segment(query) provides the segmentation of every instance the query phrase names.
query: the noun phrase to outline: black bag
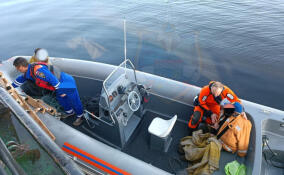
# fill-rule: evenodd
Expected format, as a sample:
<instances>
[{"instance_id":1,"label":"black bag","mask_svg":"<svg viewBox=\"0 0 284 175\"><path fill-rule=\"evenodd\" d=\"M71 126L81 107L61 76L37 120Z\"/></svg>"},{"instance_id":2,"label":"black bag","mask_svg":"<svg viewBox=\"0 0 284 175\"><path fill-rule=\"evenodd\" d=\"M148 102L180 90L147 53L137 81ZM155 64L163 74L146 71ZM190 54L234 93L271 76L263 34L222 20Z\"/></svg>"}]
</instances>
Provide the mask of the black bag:
<instances>
[{"instance_id":1,"label":"black bag","mask_svg":"<svg viewBox=\"0 0 284 175\"><path fill-rule=\"evenodd\" d=\"M82 100L83 105L85 109L91 113L92 113L97 116L99 116L99 104L100 96L97 95L96 97L83 97Z\"/></svg>"}]
</instances>

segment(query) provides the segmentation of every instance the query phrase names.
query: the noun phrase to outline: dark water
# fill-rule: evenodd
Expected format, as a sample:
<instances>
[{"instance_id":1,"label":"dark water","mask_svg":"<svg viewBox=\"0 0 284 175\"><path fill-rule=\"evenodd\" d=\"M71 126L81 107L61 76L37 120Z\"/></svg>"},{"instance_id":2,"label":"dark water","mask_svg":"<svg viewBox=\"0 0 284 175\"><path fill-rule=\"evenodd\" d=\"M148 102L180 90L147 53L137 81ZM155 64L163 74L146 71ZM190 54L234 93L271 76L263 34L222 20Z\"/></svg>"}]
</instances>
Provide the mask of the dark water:
<instances>
[{"instance_id":1,"label":"dark water","mask_svg":"<svg viewBox=\"0 0 284 175\"><path fill-rule=\"evenodd\" d=\"M0 112L0 137L10 152L14 159L20 167L26 174L31 175L63 175L64 173L62 170L52 158L37 142L21 123L13 113L7 110L3 110L1 107ZM9 175L12 174L9 170L7 166L5 166L5 169ZM11 144L13 142L16 144ZM18 146L15 145L18 144Z\"/></svg>"},{"instance_id":2,"label":"dark water","mask_svg":"<svg viewBox=\"0 0 284 175\"><path fill-rule=\"evenodd\" d=\"M205 85L211 80L220 80L233 89L241 98L284 110L284 105L281 98L284 97L284 1L280 0L243 0L227 1L223 0L217 1L205 0L201 1L193 0L160 0L156 1L144 0L137 1L129 0L116 1L112 0L99 1L83 0L42 1L30 0L1 0L0 5L0 39L1 61L15 55L32 55L33 50L38 47L46 48L51 56L82 59L114 64L119 64L123 59L123 19L127 19L127 57L134 62L137 69L199 86Z\"/></svg>"}]
</instances>

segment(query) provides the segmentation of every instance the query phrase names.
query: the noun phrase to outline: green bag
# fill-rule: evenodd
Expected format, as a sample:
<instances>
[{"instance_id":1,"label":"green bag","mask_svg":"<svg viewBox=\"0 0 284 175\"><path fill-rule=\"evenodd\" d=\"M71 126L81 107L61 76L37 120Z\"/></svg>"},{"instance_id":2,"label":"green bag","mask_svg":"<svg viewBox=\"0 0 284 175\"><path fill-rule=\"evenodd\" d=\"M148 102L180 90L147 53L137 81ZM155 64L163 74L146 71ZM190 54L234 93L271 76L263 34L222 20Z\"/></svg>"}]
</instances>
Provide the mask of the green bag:
<instances>
[{"instance_id":1,"label":"green bag","mask_svg":"<svg viewBox=\"0 0 284 175\"><path fill-rule=\"evenodd\" d=\"M227 163L224 169L225 169L225 171L226 175L246 175L246 166L243 164L240 165L236 160L234 161L233 161L229 163Z\"/></svg>"}]
</instances>

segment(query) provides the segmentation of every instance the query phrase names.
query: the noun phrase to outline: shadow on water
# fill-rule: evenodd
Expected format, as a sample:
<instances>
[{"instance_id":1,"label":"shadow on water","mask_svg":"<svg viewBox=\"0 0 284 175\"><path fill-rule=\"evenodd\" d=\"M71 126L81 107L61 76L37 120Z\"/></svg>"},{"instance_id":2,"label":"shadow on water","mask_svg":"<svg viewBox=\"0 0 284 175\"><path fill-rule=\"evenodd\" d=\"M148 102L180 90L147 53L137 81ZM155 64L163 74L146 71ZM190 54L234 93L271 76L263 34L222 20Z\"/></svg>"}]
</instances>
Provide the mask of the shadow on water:
<instances>
[{"instance_id":1,"label":"shadow on water","mask_svg":"<svg viewBox=\"0 0 284 175\"><path fill-rule=\"evenodd\" d=\"M32 175L55 175L53 174L59 175L64 173L61 169L48 154L39 144L19 121L15 115L7 108L1 107L0 112L0 136L13 157L20 166L27 174ZM4 167L8 174L11 174L8 168Z\"/></svg>"}]
</instances>

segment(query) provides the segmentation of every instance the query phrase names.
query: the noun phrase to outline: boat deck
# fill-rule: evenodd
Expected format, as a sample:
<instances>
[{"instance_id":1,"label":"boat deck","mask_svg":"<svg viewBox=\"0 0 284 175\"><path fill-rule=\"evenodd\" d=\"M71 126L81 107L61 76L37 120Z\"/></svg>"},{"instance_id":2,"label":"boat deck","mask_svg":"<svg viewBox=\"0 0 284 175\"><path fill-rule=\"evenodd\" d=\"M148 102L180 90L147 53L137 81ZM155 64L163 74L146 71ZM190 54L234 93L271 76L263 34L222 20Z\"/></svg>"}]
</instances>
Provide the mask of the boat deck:
<instances>
[{"instance_id":1,"label":"boat deck","mask_svg":"<svg viewBox=\"0 0 284 175\"><path fill-rule=\"evenodd\" d=\"M120 150L123 152L152 165L171 173L175 174L188 167L188 162L180 161L180 156L177 151L180 139L184 137L189 135L188 125L187 127L188 117L193 113L193 107L174 101L161 97L155 95L151 95L149 103L145 107L145 112L140 123L137 127L125 146ZM158 117L169 120L174 114L178 114L178 118L176 122L172 131L172 142L167 153L160 151L150 149L150 135L148 132L148 128L151 122L155 117ZM98 97L101 91L102 83L101 81L91 81L76 76L77 83L81 85L78 87L81 97ZM240 159L236 154L234 155L228 152L222 151L220 161L220 169L213 174L224 174L224 166L229 162L236 160L240 162L246 163L245 159ZM85 121L80 127L73 127L78 130L91 137L101 141L115 148L120 149L113 144L98 137L98 133L91 131L93 130ZM62 121L72 127L72 123L75 119L75 117L70 117ZM92 89L86 87L87 86L97 87Z\"/></svg>"},{"instance_id":2,"label":"boat deck","mask_svg":"<svg viewBox=\"0 0 284 175\"><path fill-rule=\"evenodd\" d=\"M177 121L172 131L172 137L173 139L171 144L167 153L160 151L150 149L150 136L148 132L148 128L152 120L156 117L167 119L169 119L165 117L151 112L146 112L143 118L141 125L136 131L132 137L130 141L122 151L146 162L153 165L158 167L168 172L174 173L178 170L187 166L187 162L184 162L179 159L179 155L177 151L178 145L180 139L188 134L187 124L181 121Z\"/></svg>"},{"instance_id":3,"label":"boat deck","mask_svg":"<svg viewBox=\"0 0 284 175\"><path fill-rule=\"evenodd\" d=\"M167 153L160 151L150 149L150 136L148 132L148 128L151 122L155 117L159 117L164 119L168 119L170 118L150 111L147 111L144 115L142 120L139 126L138 126L128 142L121 151L145 162L151 164L164 170L170 173L175 174L188 167L188 162L182 161L178 152L177 151L180 139L188 135L189 131L187 125L187 121L181 120L177 120L172 131L172 142ZM245 160L233 154L222 151L220 161L220 169L213 174L224 174L224 166L229 162L236 160L240 162L244 162ZM78 130L89 136L97 139L94 134L90 133L90 130L92 130L85 121L81 126L75 128ZM69 117L71 118L64 119L63 122L71 126L73 121L75 120L75 117ZM113 146L112 144L108 146ZM104 143L108 144L107 142Z\"/></svg>"}]
</instances>

